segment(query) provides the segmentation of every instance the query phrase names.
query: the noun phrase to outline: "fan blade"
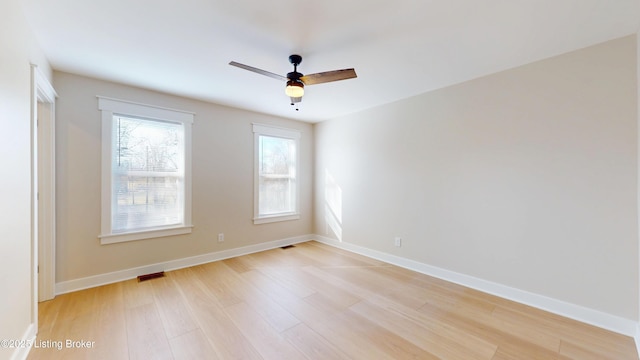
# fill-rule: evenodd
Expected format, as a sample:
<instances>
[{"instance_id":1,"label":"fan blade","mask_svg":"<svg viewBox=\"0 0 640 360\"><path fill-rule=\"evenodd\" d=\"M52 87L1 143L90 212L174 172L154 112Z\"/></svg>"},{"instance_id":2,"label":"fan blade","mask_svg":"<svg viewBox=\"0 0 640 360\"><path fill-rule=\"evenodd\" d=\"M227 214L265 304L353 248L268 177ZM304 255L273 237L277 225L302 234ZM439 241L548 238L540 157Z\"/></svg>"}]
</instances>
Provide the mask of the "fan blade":
<instances>
[{"instance_id":1,"label":"fan blade","mask_svg":"<svg viewBox=\"0 0 640 360\"><path fill-rule=\"evenodd\" d=\"M312 74L302 76L300 79L305 85L310 85L323 83L355 78L357 77L355 70L352 68L346 69L330 71Z\"/></svg>"},{"instance_id":2,"label":"fan blade","mask_svg":"<svg viewBox=\"0 0 640 360\"><path fill-rule=\"evenodd\" d=\"M293 104L301 102L302 97L290 97L291 101L292 106Z\"/></svg>"},{"instance_id":3,"label":"fan blade","mask_svg":"<svg viewBox=\"0 0 640 360\"><path fill-rule=\"evenodd\" d=\"M263 75L279 80L285 81L289 80L284 76L283 76L263 70L250 66L235 62L236 61L232 61L228 64L230 65L250 71Z\"/></svg>"}]
</instances>

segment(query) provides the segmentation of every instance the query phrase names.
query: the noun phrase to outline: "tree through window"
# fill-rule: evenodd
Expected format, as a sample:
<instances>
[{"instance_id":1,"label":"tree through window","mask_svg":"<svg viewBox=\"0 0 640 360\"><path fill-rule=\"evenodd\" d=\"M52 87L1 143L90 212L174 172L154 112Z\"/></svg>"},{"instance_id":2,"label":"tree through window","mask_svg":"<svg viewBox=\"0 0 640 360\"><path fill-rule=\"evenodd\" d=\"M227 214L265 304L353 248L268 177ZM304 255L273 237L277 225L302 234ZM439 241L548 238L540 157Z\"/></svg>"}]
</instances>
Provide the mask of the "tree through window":
<instances>
[{"instance_id":1,"label":"tree through window","mask_svg":"<svg viewBox=\"0 0 640 360\"><path fill-rule=\"evenodd\" d=\"M113 196L117 199L112 207L112 233L181 224L183 220L184 157L182 150L184 146L182 124L118 116L114 116L112 157L112 186Z\"/></svg>"}]
</instances>

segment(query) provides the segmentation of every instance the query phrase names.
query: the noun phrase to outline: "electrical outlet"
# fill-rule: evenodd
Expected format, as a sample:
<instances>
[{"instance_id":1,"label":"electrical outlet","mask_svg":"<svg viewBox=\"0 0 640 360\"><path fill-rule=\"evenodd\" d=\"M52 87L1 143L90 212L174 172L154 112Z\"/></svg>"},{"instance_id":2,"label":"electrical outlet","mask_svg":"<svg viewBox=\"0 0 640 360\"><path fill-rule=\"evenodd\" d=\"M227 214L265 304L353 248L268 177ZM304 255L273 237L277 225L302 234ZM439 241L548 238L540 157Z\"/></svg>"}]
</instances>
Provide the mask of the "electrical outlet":
<instances>
[{"instance_id":1,"label":"electrical outlet","mask_svg":"<svg viewBox=\"0 0 640 360\"><path fill-rule=\"evenodd\" d=\"M401 247L402 240L401 237L395 237L394 241L394 245L397 247Z\"/></svg>"},{"instance_id":2,"label":"electrical outlet","mask_svg":"<svg viewBox=\"0 0 640 360\"><path fill-rule=\"evenodd\" d=\"M218 236L218 242L224 242L224 233L219 233Z\"/></svg>"}]
</instances>

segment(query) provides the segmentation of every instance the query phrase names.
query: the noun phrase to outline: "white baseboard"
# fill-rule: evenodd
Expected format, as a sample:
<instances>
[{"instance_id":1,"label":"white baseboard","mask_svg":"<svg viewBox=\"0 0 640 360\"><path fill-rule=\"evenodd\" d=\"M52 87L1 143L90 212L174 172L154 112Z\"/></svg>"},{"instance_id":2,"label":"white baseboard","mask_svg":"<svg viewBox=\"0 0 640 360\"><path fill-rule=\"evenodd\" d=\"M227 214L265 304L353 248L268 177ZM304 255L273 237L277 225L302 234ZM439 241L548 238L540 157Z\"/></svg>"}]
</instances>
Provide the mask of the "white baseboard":
<instances>
[{"instance_id":1,"label":"white baseboard","mask_svg":"<svg viewBox=\"0 0 640 360\"><path fill-rule=\"evenodd\" d=\"M618 333L635 338L636 344L640 344L640 330L638 322L574 304L492 282L404 258L355 245L322 236L316 235L314 240L336 247L428 275L494 295L534 307Z\"/></svg>"},{"instance_id":2,"label":"white baseboard","mask_svg":"<svg viewBox=\"0 0 640 360\"><path fill-rule=\"evenodd\" d=\"M21 344L26 344L26 346L22 346L16 347L13 354L10 359L13 360L26 360L35 340L36 336L36 327L33 323L29 325L21 339Z\"/></svg>"},{"instance_id":3,"label":"white baseboard","mask_svg":"<svg viewBox=\"0 0 640 360\"><path fill-rule=\"evenodd\" d=\"M82 278L56 283L55 288L56 295L90 288L135 278L140 275L165 271L169 271L221 260L280 247L308 241L314 239L313 235L300 236L283 239L232 249L215 252L153 264Z\"/></svg>"}]
</instances>

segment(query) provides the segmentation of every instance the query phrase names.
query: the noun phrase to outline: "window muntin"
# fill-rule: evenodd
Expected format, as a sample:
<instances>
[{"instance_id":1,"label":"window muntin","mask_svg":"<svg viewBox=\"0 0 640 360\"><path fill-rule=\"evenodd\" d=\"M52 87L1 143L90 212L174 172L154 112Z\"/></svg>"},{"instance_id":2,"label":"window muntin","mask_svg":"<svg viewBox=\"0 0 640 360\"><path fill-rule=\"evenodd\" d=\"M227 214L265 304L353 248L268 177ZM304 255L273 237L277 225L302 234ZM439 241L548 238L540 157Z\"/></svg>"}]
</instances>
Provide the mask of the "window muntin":
<instances>
[{"instance_id":1,"label":"window muntin","mask_svg":"<svg viewBox=\"0 0 640 360\"><path fill-rule=\"evenodd\" d=\"M299 190L298 167L298 153L300 132L293 130L277 128L261 125L254 125L254 132L256 152L255 157L255 186L254 223L258 224L268 222L290 220L299 218Z\"/></svg>"}]
</instances>

